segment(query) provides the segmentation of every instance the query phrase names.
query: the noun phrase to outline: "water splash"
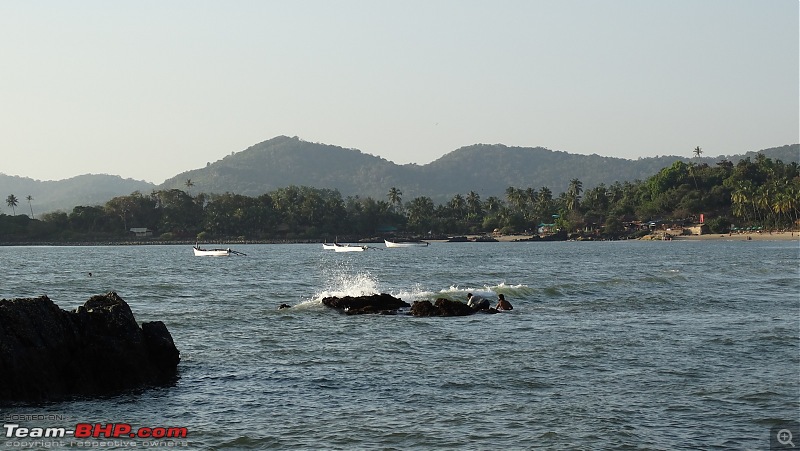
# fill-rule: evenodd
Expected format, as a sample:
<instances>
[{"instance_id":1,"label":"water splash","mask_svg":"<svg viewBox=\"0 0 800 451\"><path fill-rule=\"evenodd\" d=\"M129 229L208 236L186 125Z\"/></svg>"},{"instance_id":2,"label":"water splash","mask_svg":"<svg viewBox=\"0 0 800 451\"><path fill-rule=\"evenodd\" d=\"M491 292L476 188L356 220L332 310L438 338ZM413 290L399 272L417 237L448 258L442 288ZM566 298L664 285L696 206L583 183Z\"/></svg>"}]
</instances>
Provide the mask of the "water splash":
<instances>
[{"instance_id":1,"label":"water splash","mask_svg":"<svg viewBox=\"0 0 800 451\"><path fill-rule=\"evenodd\" d=\"M470 293L481 296L488 299L496 299L499 294L503 294L507 297L514 298L524 298L529 296L537 291L524 284L514 285L507 285L504 281L497 285L489 285L469 287L451 286L438 292L433 294L435 298L441 297L452 300L466 301L467 294Z\"/></svg>"},{"instance_id":2,"label":"water splash","mask_svg":"<svg viewBox=\"0 0 800 451\"><path fill-rule=\"evenodd\" d=\"M368 272L349 273L336 271L331 276L327 282L325 288L314 294L311 300L316 303L321 303L322 299L326 297L365 296L380 293L378 286L378 281Z\"/></svg>"}]
</instances>

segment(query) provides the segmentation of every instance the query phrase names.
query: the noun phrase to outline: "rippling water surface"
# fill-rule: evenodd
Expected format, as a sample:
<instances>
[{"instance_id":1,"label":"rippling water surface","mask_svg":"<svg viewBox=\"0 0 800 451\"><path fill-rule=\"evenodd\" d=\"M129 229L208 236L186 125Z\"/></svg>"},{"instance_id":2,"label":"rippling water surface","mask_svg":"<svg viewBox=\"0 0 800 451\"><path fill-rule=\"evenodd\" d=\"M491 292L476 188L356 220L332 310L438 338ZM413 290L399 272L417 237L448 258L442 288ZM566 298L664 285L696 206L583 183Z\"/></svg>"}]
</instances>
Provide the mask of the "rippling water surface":
<instances>
[{"instance_id":1,"label":"rippling water surface","mask_svg":"<svg viewBox=\"0 0 800 451\"><path fill-rule=\"evenodd\" d=\"M233 245L247 257L213 258L193 257L190 246L0 247L4 277L0 298L47 296L70 311L94 295L114 290L129 303L139 321L164 320L181 352L180 377L174 386L132 392L108 398L6 408L4 414L58 414L65 424L126 422L135 427L186 426L190 435L183 444L195 449L693 449L768 449L770 427L800 418L800 280L797 242L676 242L436 243L427 248L374 249L361 253L324 252L319 245ZM410 302L441 297L464 300L469 290L494 299L501 292L514 304L513 312L457 318L416 318L409 316L343 316L321 305L322 296L387 292ZM279 311L282 302L294 307Z\"/></svg>"}]
</instances>

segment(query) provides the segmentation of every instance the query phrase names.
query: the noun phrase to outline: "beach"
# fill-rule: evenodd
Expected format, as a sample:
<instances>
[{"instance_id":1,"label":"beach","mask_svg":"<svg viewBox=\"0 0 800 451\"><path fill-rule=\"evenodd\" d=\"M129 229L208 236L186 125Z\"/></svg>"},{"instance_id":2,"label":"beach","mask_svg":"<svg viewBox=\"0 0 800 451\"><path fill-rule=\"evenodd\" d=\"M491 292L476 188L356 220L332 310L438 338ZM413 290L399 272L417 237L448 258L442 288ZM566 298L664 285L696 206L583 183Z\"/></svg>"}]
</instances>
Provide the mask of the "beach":
<instances>
[{"instance_id":1,"label":"beach","mask_svg":"<svg viewBox=\"0 0 800 451\"><path fill-rule=\"evenodd\" d=\"M750 232L746 233L720 234L688 235L681 235L673 236L673 240L739 240L778 241L800 240L800 232Z\"/></svg>"},{"instance_id":2,"label":"beach","mask_svg":"<svg viewBox=\"0 0 800 451\"><path fill-rule=\"evenodd\" d=\"M724 234L683 235L672 235L672 240L700 240L704 241L709 240L741 240L746 241L750 240L767 241L792 241L790 240L800 241L800 232L795 231L793 232L755 232ZM533 235L501 235L492 237L498 241L503 242L511 242L529 239ZM662 240L662 232L659 232L657 236L651 235L641 238L644 240ZM478 236L468 236L469 239Z\"/></svg>"}]
</instances>

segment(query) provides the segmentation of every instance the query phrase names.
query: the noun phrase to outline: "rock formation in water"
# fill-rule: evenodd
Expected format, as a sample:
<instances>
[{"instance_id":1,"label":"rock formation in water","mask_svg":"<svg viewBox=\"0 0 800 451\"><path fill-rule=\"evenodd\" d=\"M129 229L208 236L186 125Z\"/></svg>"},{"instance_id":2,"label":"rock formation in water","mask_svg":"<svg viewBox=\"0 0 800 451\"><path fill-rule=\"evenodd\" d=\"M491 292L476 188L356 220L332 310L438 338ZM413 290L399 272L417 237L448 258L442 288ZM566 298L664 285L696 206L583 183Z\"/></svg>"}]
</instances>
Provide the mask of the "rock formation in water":
<instances>
[{"instance_id":1,"label":"rock formation in water","mask_svg":"<svg viewBox=\"0 0 800 451\"><path fill-rule=\"evenodd\" d=\"M165 325L160 321L144 323L139 327L128 304L114 292L104 295L94 296L73 312L63 311L47 297L24 299L0 300L0 376L0 401L44 401L76 396L92 396L116 393L127 389L175 381L180 355Z\"/></svg>"},{"instance_id":2,"label":"rock formation in water","mask_svg":"<svg viewBox=\"0 0 800 451\"><path fill-rule=\"evenodd\" d=\"M496 310L492 308L483 310L476 310L462 302L443 298L439 298L433 303L426 301L415 301L412 306L410 311L412 315L421 317L438 316L446 317L453 316L465 316L480 312L489 313L496 313Z\"/></svg>"},{"instance_id":3,"label":"rock formation in water","mask_svg":"<svg viewBox=\"0 0 800 451\"><path fill-rule=\"evenodd\" d=\"M410 307L409 304L388 294L375 294L363 296L327 297L322 299L322 303L326 306L340 310L349 315L358 314L374 313L385 314L395 314L400 308Z\"/></svg>"}]
</instances>

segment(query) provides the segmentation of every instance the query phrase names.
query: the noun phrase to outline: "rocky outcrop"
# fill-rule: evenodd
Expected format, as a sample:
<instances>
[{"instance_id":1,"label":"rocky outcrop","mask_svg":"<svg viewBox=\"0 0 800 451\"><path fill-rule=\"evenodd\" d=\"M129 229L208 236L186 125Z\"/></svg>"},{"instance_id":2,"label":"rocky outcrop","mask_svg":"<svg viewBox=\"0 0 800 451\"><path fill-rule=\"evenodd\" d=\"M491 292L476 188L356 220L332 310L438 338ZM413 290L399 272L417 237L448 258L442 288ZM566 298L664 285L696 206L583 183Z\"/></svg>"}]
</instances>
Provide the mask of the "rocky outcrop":
<instances>
[{"instance_id":1,"label":"rocky outcrop","mask_svg":"<svg viewBox=\"0 0 800 451\"><path fill-rule=\"evenodd\" d=\"M382 314L395 314L399 309L410 307L410 304L388 294L376 294L363 296L327 297L322 299L322 303L326 306L340 310L349 315L373 313Z\"/></svg>"},{"instance_id":2,"label":"rocky outcrop","mask_svg":"<svg viewBox=\"0 0 800 451\"><path fill-rule=\"evenodd\" d=\"M180 355L166 326L161 321L144 323L139 327L128 304L114 292L104 295L94 296L73 312L63 311L46 296L28 299L0 300L0 394L0 401L46 401L78 395L90 396L108 394L146 385L168 383L176 377Z\"/></svg>"},{"instance_id":3,"label":"rocky outcrop","mask_svg":"<svg viewBox=\"0 0 800 451\"><path fill-rule=\"evenodd\" d=\"M441 298L437 298L434 304L429 301L415 301L412 306L410 311L412 315L421 317L438 316L446 317L455 316L464 316L471 315L480 311L474 309L462 302ZM484 312L489 312L495 309L488 309Z\"/></svg>"}]
</instances>

